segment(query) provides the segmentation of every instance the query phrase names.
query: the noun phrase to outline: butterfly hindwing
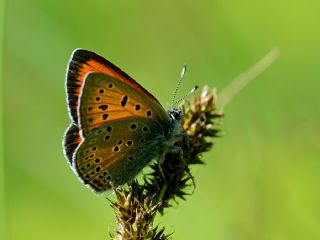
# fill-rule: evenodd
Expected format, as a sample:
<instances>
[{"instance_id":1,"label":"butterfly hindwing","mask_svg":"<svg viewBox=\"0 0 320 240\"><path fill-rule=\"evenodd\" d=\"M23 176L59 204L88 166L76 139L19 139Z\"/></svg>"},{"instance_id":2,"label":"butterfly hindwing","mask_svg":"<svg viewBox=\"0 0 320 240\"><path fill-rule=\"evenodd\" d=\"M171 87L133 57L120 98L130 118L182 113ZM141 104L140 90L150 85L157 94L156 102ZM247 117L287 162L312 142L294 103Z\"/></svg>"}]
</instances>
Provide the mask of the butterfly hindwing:
<instances>
[{"instance_id":1,"label":"butterfly hindwing","mask_svg":"<svg viewBox=\"0 0 320 240\"><path fill-rule=\"evenodd\" d=\"M80 145L74 157L74 167L77 171L79 176L82 181L96 192L104 192L112 186L116 186L121 185L132 179L153 158L158 155L164 133L159 123L150 119L136 118L131 118L118 121L111 121L107 124L91 131Z\"/></svg>"},{"instance_id":2,"label":"butterfly hindwing","mask_svg":"<svg viewBox=\"0 0 320 240\"><path fill-rule=\"evenodd\" d=\"M66 81L67 96L68 106L71 118L76 123L78 123L78 118L77 114L78 102L80 95L81 88L84 82L84 77L90 72L99 72L115 78L124 83L130 86L143 94L157 102L157 99L134 80L119 68L114 65L102 57L93 52L87 50L81 49L76 49L72 54L71 58L68 65Z\"/></svg>"},{"instance_id":3,"label":"butterfly hindwing","mask_svg":"<svg viewBox=\"0 0 320 240\"><path fill-rule=\"evenodd\" d=\"M78 126L73 123L72 122L66 131L64 137L63 145L64 149L64 152L70 164L72 165L72 160L74 152L80 143L81 142L80 131Z\"/></svg>"},{"instance_id":4,"label":"butterfly hindwing","mask_svg":"<svg viewBox=\"0 0 320 240\"><path fill-rule=\"evenodd\" d=\"M105 74L92 72L85 77L85 82L81 91L81 96L79 101L80 105L78 109L78 117L83 136L85 136L93 129L101 127L110 121L121 121L125 119L138 117L155 121L164 122L169 121L168 114L158 102L152 99L147 97L140 92L128 85L116 79Z\"/></svg>"}]
</instances>

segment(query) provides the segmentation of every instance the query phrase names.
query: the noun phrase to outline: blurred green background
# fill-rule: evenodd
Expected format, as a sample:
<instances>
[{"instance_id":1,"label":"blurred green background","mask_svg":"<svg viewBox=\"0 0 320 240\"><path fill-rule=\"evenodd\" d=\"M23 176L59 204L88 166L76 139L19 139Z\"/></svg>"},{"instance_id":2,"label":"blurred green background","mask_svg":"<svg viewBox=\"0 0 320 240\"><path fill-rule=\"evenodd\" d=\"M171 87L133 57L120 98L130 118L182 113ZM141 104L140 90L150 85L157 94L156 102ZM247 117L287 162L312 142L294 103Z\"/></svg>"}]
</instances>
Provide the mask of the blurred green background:
<instances>
[{"instance_id":1,"label":"blurred green background","mask_svg":"<svg viewBox=\"0 0 320 240\"><path fill-rule=\"evenodd\" d=\"M311 0L301 1L277 0L249 1L211 0L193 1L170 0L158 1L107 0L73 1L8 0L2 3L4 35L2 67L4 71L4 154L1 198L4 199L2 217L2 239L108 239L108 232L116 229L115 218L107 200L103 197L96 196L79 182L69 167L62 153L62 139L64 131L70 122L66 107L64 82L66 68L71 52L80 47L95 51L122 68L152 93L167 107L183 64L188 62L189 70L178 94L183 95L196 84L201 85L208 84L221 90L239 74L255 63L273 47L278 47L281 55L268 70L257 78L241 92L225 110L226 117L222 126L224 136L216 141L213 151L203 156L207 165L193 168L197 186L195 193L157 219L160 226L166 226L166 233L173 232L173 239L265 240L302 239L320 239L320 158L320 109L319 105L320 73L320 2Z\"/></svg>"}]
</instances>

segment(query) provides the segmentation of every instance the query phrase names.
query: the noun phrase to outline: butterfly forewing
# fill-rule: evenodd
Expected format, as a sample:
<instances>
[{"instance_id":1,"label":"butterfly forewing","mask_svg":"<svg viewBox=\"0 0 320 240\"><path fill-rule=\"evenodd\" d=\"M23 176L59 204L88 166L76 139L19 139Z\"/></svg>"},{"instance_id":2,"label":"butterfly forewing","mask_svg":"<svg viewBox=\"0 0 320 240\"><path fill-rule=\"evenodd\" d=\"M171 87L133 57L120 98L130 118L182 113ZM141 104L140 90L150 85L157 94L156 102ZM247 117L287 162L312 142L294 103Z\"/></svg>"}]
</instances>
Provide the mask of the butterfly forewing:
<instances>
[{"instance_id":1,"label":"butterfly forewing","mask_svg":"<svg viewBox=\"0 0 320 240\"><path fill-rule=\"evenodd\" d=\"M146 90L134 80L119 68L108 61L102 57L93 52L87 50L81 49L76 49L72 54L71 58L68 65L66 82L67 94L68 106L71 118L76 124L78 121L77 110L79 102L78 102L80 95L81 88L83 84L85 76L90 72L99 72L115 78L142 93L152 99L157 101L155 97Z\"/></svg>"},{"instance_id":2,"label":"butterfly forewing","mask_svg":"<svg viewBox=\"0 0 320 240\"><path fill-rule=\"evenodd\" d=\"M156 101L150 98L148 98L140 92L124 83L110 76L104 74L91 72L87 75L81 93L78 116L83 136L86 136L89 132L106 124L111 121L121 121L125 119L138 117L160 122L168 122L169 120L168 115L161 105Z\"/></svg>"},{"instance_id":3,"label":"butterfly forewing","mask_svg":"<svg viewBox=\"0 0 320 240\"><path fill-rule=\"evenodd\" d=\"M79 176L85 184L92 188L96 192L104 192L112 186L116 186L121 185L132 179L150 160L158 154L163 136L163 130L157 122L150 119L136 118L131 118L118 121L111 121L107 124L91 131L80 145L76 152L74 162L74 167L77 171Z\"/></svg>"}]
</instances>

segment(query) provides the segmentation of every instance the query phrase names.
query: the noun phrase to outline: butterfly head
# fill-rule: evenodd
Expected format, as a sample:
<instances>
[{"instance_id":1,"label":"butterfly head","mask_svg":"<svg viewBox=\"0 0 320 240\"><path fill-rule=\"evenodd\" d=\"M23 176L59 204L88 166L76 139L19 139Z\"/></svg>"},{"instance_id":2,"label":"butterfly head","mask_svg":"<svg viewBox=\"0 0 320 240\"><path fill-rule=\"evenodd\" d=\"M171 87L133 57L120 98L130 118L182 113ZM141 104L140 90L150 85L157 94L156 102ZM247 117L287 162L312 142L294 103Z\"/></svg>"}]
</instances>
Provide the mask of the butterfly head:
<instances>
[{"instance_id":1,"label":"butterfly head","mask_svg":"<svg viewBox=\"0 0 320 240\"><path fill-rule=\"evenodd\" d=\"M172 108L171 107L168 111L169 116L171 120L175 122L175 121L179 121L180 122L184 114L182 110L180 109Z\"/></svg>"},{"instance_id":2,"label":"butterfly head","mask_svg":"<svg viewBox=\"0 0 320 240\"><path fill-rule=\"evenodd\" d=\"M171 121L171 125L169 129L169 135L175 136L174 135L179 133L181 126L181 122L184 115L184 114L183 110L172 106L176 106L181 102L187 97L195 92L198 88L198 86L195 86L190 92L185 95L178 101L174 102L175 97L175 93L172 103L173 103L168 111L168 114ZM182 78L185 71L185 66L182 74ZM176 91L175 92L176 94Z\"/></svg>"},{"instance_id":3,"label":"butterfly head","mask_svg":"<svg viewBox=\"0 0 320 240\"><path fill-rule=\"evenodd\" d=\"M183 117L184 114L182 110L181 109L173 108L171 107L168 111L168 115L170 119L170 125L168 129L168 137L166 138L171 139L176 135L179 134L181 126L181 121Z\"/></svg>"}]
</instances>

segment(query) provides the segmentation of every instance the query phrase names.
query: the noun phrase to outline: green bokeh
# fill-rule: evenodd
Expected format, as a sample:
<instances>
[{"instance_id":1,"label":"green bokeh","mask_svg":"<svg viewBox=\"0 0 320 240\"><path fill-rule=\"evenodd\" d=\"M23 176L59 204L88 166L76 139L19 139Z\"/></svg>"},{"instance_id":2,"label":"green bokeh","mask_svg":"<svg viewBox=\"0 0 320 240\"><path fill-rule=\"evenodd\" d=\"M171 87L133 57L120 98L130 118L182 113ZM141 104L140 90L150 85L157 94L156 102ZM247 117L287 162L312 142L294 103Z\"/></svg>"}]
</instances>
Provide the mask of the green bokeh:
<instances>
[{"instance_id":1,"label":"green bokeh","mask_svg":"<svg viewBox=\"0 0 320 240\"><path fill-rule=\"evenodd\" d=\"M226 115L223 126L224 137L216 141L215 150L203 156L207 165L193 168L197 186L195 193L157 219L161 226L167 226L167 232L174 232L173 239L266 240L320 239L320 187L320 115L319 100L320 52L320 1L278 1L274 0L252 1L190 1L173 0L155 1L109 0L73 1L8 0L5 7L4 72L4 147L5 193L5 213L7 238L11 240L24 239L108 239L108 231L116 227L112 209L104 197L95 196L78 181L67 164L62 152L62 135L70 121L66 109L64 79L67 63L72 50L79 47L96 51L123 69L156 96L167 107L183 64L188 63L188 72L179 93L184 94L196 84L214 86L221 90L235 77L256 62L273 47L278 47L281 56L272 66L241 92L225 110Z\"/></svg>"}]
</instances>

